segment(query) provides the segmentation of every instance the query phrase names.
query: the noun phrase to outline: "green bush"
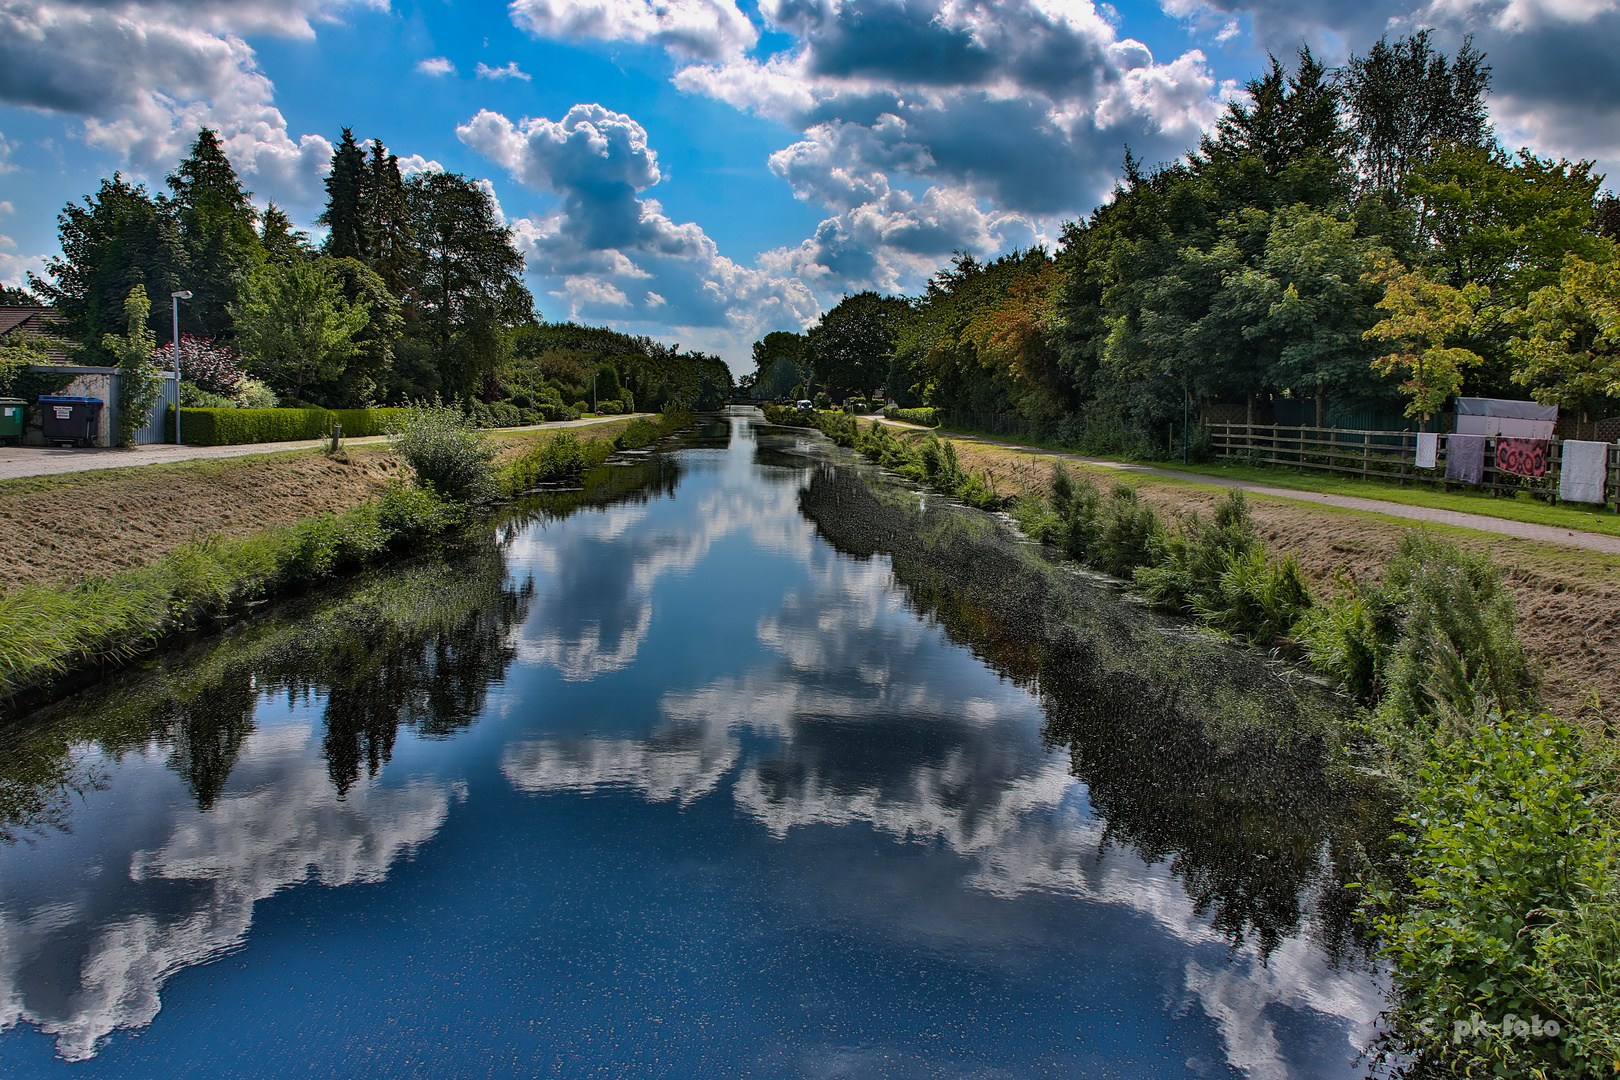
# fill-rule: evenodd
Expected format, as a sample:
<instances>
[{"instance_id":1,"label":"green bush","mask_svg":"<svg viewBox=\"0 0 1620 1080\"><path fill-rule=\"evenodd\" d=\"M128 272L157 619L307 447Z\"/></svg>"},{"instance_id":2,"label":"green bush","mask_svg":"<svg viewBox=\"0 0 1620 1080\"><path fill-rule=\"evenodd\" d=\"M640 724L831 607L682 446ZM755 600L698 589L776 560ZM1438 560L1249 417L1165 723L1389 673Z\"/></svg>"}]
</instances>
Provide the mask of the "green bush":
<instances>
[{"instance_id":1,"label":"green bush","mask_svg":"<svg viewBox=\"0 0 1620 1080\"><path fill-rule=\"evenodd\" d=\"M918 408L903 408L896 406L889 406L884 409L884 417L901 422L930 427L938 426L939 422L938 410L930 407Z\"/></svg>"},{"instance_id":2,"label":"green bush","mask_svg":"<svg viewBox=\"0 0 1620 1080\"><path fill-rule=\"evenodd\" d=\"M291 529L291 543L281 566L289 577L299 580L314 580L330 576L337 571L363 564L379 555L391 538L379 524L374 507L366 506L344 514L319 516L301 521Z\"/></svg>"},{"instance_id":3,"label":"green bush","mask_svg":"<svg viewBox=\"0 0 1620 1080\"><path fill-rule=\"evenodd\" d=\"M1198 597L1195 611L1212 626L1250 643L1268 644L1289 638L1295 625L1312 604L1312 598L1292 555L1279 562L1268 558L1260 546L1256 545L1246 551L1227 553L1215 589Z\"/></svg>"},{"instance_id":4,"label":"green bush","mask_svg":"<svg viewBox=\"0 0 1620 1080\"><path fill-rule=\"evenodd\" d=\"M254 409L203 409L183 408L180 413L182 439L186 445L216 446L320 439L329 436L334 414L320 408ZM172 434L173 409L171 406L169 430ZM352 435L346 423L345 432Z\"/></svg>"},{"instance_id":5,"label":"green bush","mask_svg":"<svg viewBox=\"0 0 1620 1080\"><path fill-rule=\"evenodd\" d=\"M387 486L377 501L376 516L377 523L389 540L414 540L438 534L460 523L465 518L465 509L462 505L443 499L432 490L397 482Z\"/></svg>"},{"instance_id":6,"label":"green bush","mask_svg":"<svg viewBox=\"0 0 1620 1080\"><path fill-rule=\"evenodd\" d=\"M583 441L573 430L555 432L540 442L506 469L502 483L507 492L514 494L530 490L542 483L551 482L575 476L602 463L615 449L614 444L606 440Z\"/></svg>"},{"instance_id":7,"label":"green bush","mask_svg":"<svg viewBox=\"0 0 1620 1080\"><path fill-rule=\"evenodd\" d=\"M400 408L378 408L374 409L344 409L330 410L332 418L342 425L342 430L345 437L361 438L388 434L390 425L402 419L407 410Z\"/></svg>"},{"instance_id":8,"label":"green bush","mask_svg":"<svg viewBox=\"0 0 1620 1080\"><path fill-rule=\"evenodd\" d=\"M1134 488L1123 484L1116 484L1105 501L1102 512L1103 525L1097 546L1096 566L1118 577L1131 578L1135 568L1150 564L1163 531L1159 517L1152 507L1142 501Z\"/></svg>"},{"instance_id":9,"label":"green bush","mask_svg":"<svg viewBox=\"0 0 1620 1080\"><path fill-rule=\"evenodd\" d=\"M1212 520L1207 521L1196 512L1178 518L1175 529L1162 532L1148 565L1136 571L1136 583L1144 595L1157 605L1186 616L1222 607L1222 577L1239 561L1245 560L1260 547L1244 492L1235 488L1217 502Z\"/></svg>"},{"instance_id":10,"label":"green bush","mask_svg":"<svg viewBox=\"0 0 1620 1080\"><path fill-rule=\"evenodd\" d=\"M1309 615L1298 634L1315 666L1339 679L1365 703L1378 703L1377 716L1396 730L1424 729L1437 718L1473 718L1485 706L1507 711L1528 704L1535 680L1517 636L1515 606L1499 569L1489 559L1423 533L1412 532L1403 536L1379 583L1355 584Z\"/></svg>"},{"instance_id":11,"label":"green bush","mask_svg":"<svg viewBox=\"0 0 1620 1080\"><path fill-rule=\"evenodd\" d=\"M477 503L489 499L495 492L495 483L490 464L498 450L488 437L474 428L472 421L458 409L444 405L416 405L405 411L390 430L390 437L394 447L411 467L419 484L430 488L442 498L461 503Z\"/></svg>"},{"instance_id":12,"label":"green bush","mask_svg":"<svg viewBox=\"0 0 1620 1080\"><path fill-rule=\"evenodd\" d=\"M1449 741L1433 739L1397 836L1410 879L1371 891L1379 911L1374 920L1401 994L1390 1031L1391 1047L1402 1056L1461 1075L1565 1077L1612 1075L1620 1053L1620 890L1616 884L1617 833L1613 819L1595 809L1595 767L1574 730L1557 719L1509 716ZM1557 1026L1555 1035L1542 1026L1551 1019Z\"/></svg>"}]
</instances>

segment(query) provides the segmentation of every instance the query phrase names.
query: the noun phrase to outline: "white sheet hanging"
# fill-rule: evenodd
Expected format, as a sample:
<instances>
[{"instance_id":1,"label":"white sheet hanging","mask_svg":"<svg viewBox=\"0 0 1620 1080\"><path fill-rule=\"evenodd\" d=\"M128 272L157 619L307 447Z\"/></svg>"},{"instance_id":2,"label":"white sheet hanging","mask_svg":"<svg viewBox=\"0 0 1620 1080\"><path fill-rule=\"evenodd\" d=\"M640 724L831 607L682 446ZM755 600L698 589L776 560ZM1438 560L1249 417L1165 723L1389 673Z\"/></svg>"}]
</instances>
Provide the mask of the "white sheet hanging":
<instances>
[{"instance_id":1,"label":"white sheet hanging","mask_svg":"<svg viewBox=\"0 0 1620 1080\"><path fill-rule=\"evenodd\" d=\"M1428 469L1436 469L1438 448L1438 433L1421 432L1417 434L1416 455L1415 464L1417 468Z\"/></svg>"},{"instance_id":2,"label":"white sheet hanging","mask_svg":"<svg viewBox=\"0 0 1620 1080\"><path fill-rule=\"evenodd\" d=\"M1573 440L1565 440L1562 445L1562 461L1560 471L1559 498L1569 502L1604 503L1608 469L1609 443Z\"/></svg>"}]
</instances>

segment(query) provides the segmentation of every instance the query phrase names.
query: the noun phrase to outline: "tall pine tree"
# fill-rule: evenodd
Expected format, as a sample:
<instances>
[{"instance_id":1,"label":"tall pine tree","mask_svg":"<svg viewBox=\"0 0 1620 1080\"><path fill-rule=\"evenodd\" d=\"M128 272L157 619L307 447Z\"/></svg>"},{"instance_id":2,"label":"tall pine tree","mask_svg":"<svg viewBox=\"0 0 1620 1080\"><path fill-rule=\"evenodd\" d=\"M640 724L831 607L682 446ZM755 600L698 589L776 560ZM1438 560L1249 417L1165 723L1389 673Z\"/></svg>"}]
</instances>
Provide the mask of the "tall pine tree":
<instances>
[{"instance_id":1,"label":"tall pine tree","mask_svg":"<svg viewBox=\"0 0 1620 1080\"><path fill-rule=\"evenodd\" d=\"M175 218L184 259L182 286L195 294L182 308L182 328L205 337L218 337L231 331L229 308L235 302L246 275L264 259L256 228L257 215L214 131L206 128L200 130L188 156L166 180L171 192L169 207Z\"/></svg>"},{"instance_id":2,"label":"tall pine tree","mask_svg":"<svg viewBox=\"0 0 1620 1080\"><path fill-rule=\"evenodd\" d=\"M324 252L336 258L353 258L365 260L369 254L366 233L366 217L364 208L367 170L364 152L354 137L351 128L344 127L325 185L328 198L327 207L316 221L330 230L322 248Z\"/></svg>"},{"instance_id":3,"label":"tall pine tree","mask_svg":"<svg viewBox=\"0 0 1620 1080\"><path fill-rule=\"evenodd\" d=\"M380 140L374 140L365 176L362 207L369 265L395 297L403 298L413 270L419 259L407 204L404 184L395 155L391 154Z\"/></svg>"}]
</instances>

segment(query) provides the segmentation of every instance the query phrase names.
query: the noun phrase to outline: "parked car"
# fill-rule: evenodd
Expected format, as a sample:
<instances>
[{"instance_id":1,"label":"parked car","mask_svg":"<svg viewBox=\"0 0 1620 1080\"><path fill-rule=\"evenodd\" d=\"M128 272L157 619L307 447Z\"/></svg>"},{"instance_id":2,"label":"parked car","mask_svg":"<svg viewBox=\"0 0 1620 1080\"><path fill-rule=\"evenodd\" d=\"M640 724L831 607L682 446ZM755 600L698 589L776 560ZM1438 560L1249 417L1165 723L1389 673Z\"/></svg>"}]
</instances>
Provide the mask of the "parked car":
<instances>
[{"instance_id":1,"label":"parked car","mask_svg":"<svg viewBox=\"0 0 1620 1080\"><path fill-rule=\"evenodd\" d=\"M799 412L811 412L815 411L813 401L802 399L796 402L796 407Z\"/></svg>"}]
</instances>

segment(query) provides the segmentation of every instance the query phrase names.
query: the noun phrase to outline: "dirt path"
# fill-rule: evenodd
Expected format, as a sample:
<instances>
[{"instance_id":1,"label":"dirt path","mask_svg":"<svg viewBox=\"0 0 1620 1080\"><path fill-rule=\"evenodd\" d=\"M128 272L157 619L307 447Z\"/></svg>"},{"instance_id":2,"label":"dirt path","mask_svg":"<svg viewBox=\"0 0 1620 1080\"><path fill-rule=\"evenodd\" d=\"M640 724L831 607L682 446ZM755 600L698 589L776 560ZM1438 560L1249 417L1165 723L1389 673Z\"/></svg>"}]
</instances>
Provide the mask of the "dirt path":
<instances>
[{"instance_id":1,"label":"dirt path","mask_svg":"<svg viewBox=\"0 0 1620 1080\"><path fill-rule=\"evenodd\" d=\"M949 433L949 437L956 442L979 442L1033 454L1133 474L1230 489L1235 488L1270 497L1387 515L1394 517L1470 529L1523 539L1587 549L1620 556L1620 537L1535 524L1488 516L1352 496L1327 494L1204 475L1044 449L983 437ZM883 419L886 425L919 431L934 430Z\"/></svg>"},{"instance_id":2,"label":"dirt path","mask_svg":"<svg viewBox=\"0 0 1620 1080\"><path fill-rule=\"evenodd\" d=\"M202 459L216 459L305 450L326 445L326 439L316 440L208 447L159 444L130 448L0 447L0 480L102 469L130 467ZM639 413L626 416L597 417L518 428L490 429L497 436L541 432L619 422L650 414ZM344 439L344 445L357 447L385 443L386 436Z\"/></svg>"}]
</instances>

